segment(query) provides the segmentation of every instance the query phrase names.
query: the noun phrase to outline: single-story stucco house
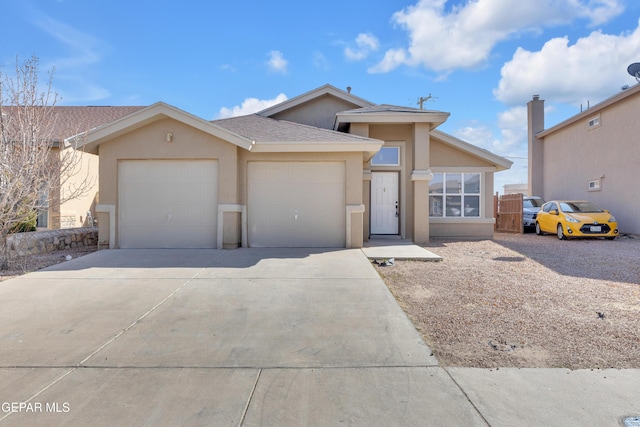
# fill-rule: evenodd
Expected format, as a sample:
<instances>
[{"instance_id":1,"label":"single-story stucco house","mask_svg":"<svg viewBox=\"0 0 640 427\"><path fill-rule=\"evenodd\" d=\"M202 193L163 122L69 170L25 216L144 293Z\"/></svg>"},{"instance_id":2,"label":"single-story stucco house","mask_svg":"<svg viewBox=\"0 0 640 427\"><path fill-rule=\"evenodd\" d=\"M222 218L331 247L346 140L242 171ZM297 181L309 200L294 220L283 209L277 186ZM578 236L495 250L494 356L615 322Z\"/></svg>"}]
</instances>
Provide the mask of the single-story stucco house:
<instances>
[{"instance_id":1,"label":"single-story stucco house","mask_svg":"<svg viewBox=\"0 0 640 427\"><path fill-rule=\"evenodd\" d=\"M84 151L99 156L99 240L114 248L341 247L356 248L377 235L391 235L423 243L433 236L492 238L494 225L493 200L494 173L509 168L512 162L435 129L450 116L445 112L374 104L328 84L253 115L208 121L160 102L90 131L84 139Z\"/></svg>"}]
</instances>

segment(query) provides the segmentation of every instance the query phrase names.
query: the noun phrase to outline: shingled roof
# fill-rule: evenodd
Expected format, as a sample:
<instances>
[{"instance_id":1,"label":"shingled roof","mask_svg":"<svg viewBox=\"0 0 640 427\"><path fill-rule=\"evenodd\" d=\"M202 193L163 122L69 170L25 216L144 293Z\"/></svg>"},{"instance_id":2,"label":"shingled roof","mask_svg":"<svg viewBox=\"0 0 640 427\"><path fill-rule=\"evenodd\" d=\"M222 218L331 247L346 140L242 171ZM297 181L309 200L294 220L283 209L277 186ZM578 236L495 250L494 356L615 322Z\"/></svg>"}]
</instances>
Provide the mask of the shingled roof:
<instances>
[{"instance_id":1,"label":"shingled roof","mask_svg":"<svg viewBox=\"0 0 640 427\"><path fill-rule=\"evenodd\" d=\"M287 143L298 143L313 142L317 143L328 142L343 142L347 143L372 141L372 139L359 136L282 120L278 120L255 114L216 120L215 119L212 123L258 143L268 143L272 142Z\"/></svg>"},{"instance_id":2,"label":"shingled roof","mask_svg":"<svg viewBox=\"0 0 640 427\"><path fill-rule=\"evenodd\" d=\"M50 128L45 131L51 141L57 143L75 135L91 130L114 121L146 107L143 106L55 106L50 108L52 109L52 118L49 124ZM15 106L9 107L2 107L3 114L12 115L19 108L24 108Z\"/></svg>"}]
</instances>

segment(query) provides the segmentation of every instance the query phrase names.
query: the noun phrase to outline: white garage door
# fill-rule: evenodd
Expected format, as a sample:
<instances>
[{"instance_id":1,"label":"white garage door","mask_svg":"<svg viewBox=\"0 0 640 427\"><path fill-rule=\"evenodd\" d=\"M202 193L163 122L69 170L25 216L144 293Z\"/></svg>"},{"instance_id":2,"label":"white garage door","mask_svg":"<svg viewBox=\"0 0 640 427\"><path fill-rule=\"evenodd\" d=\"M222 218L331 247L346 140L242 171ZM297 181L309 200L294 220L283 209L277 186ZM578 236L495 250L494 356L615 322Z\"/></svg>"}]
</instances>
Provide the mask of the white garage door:
<instances>
[{"instance_id":1,"label":"white garage door","mask_svg":"<svg viewBox=\"0 0 640 427\"><path fill-rule=\"evenodd\" d=\"M251 162L248 166L248 244L253 247L345 247L345 221L345 164L340 162Z\"/></svg>"},{"instance_id":2,"label":"white garage door","mask_svg":"<svg viewBox=\"0 0 640 427\"><path fill-rule=\"evenodd\" d=\"M118 175L119 243L121 248L216 248L217 214L217 160L128 160L118 162Z\"/></svg>"}]
</instances>

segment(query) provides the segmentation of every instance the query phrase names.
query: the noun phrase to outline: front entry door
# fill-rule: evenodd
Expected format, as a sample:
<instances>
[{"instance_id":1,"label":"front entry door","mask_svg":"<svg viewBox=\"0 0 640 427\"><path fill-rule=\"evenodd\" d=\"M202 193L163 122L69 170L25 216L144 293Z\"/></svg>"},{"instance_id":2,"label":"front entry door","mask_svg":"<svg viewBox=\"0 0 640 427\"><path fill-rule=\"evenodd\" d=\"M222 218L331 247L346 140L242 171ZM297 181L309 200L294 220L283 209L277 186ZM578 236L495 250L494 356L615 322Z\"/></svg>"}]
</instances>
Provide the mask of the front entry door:
<instances>
[{"instance_id":1,"label":"front entry door","mask_svg":"<svg viewBox=\"0 0 640 427\"><path fill-rule=\"evenodd\" d=\"M381 234L394 235L399 233L399 213L398 184L399 174L396 172L372 172L371 191L371 217L370 234Z\"/></svg>"}]
</instances>

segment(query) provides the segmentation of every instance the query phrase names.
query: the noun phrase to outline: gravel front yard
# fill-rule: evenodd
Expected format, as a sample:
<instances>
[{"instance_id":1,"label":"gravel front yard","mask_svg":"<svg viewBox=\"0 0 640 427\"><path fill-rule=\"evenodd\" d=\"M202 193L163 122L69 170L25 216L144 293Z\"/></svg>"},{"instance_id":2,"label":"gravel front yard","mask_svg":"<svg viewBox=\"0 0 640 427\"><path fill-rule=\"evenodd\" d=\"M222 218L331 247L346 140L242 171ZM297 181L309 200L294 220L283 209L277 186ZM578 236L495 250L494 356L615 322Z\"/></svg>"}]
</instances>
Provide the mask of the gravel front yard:
<instances>
[{"instance_id":1,"label":"gravel front yard","mask_svg":"<svg viewBox=\"0 0 640 427\"><path fill-rule=\"evenodd\" d=\"M442 365L491 368L500 367L563 367L572 369L591 368L640 368L640 236L620 237L613 241L595 239L560 241L554 235L540 236L531 233L516 235L498 233L493 240L467 241L433 239L426 248L445 258L440 262L397 261L392 267L376 267L387 285L422 335Z\"/></svg>"},{"instance_id":2,"label":"gravel front yard","mask_svg":"<svg viewBox=\"0 0 640 427\"><path fill-rule=\"evenodd\" d=\"M79 247L72 249L61 250L35 255L30 255L16 258L9 261L9 268L6 270L0 270L0 281L8 280L26 273L36 271L66 261L66 257L69 256L76 258L96 251L98 246L90 246L88 247Z\"/></svg>"}]
</instances>

